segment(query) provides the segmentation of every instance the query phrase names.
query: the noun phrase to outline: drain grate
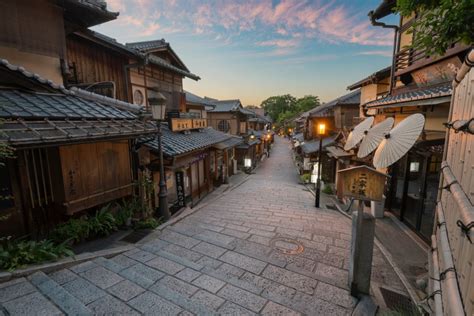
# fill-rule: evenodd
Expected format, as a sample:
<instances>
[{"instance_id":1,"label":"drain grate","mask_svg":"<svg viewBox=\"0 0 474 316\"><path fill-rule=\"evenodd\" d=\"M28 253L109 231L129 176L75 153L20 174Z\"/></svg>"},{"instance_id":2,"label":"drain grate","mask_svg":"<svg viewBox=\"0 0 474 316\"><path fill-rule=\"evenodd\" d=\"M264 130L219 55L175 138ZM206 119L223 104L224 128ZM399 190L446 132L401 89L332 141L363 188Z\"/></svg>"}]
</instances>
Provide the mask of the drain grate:
<instances>
[{"instance_id":1,"label":"drain grate","mask_svg":"<svg viewBox=\"0 0 474 316\"><path fill-rule=\"evenodd\" d=\"M287 254L294 255L302 253L304 251L304 247L302 243L297 240L286 237L276 237L272 239L271 238L270 245L271 247L285 254Z\"/></svg>"},{"instance_id":2,"label":"drain grate","mask_svg":"<svg viewBox=\"0 0 474 316\"><path fill-rule=\"evenodd\" d=\"M410 298L404 295L394 291L381 287L380 286L380 290L386 305L390 310L397 311L403 313L403 315L418 315L418 311L416 307Z\"/></svg>"},{"instance_id":3,"label":"drain grate","mask_svg":"<svg viewBox=\"0 0 474 316\"><path fill-rule=\"evenodd\" d=\"M144 229L142 230L136 230L124 237L119 241L122 241L130 243L136 243L145 237L153 231L151 230Z\"/></svg>"}]
</instances>

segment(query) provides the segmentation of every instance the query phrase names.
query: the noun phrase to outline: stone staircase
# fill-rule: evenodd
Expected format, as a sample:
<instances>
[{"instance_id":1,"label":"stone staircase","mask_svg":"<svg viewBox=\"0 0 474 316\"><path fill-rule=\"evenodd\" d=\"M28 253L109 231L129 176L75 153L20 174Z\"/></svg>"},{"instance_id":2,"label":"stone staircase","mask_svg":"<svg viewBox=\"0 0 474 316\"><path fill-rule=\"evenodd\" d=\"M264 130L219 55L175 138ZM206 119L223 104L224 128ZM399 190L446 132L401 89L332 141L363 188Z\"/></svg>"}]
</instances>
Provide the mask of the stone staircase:
<instances>
[{"instance_id":1,"label":"stone staircase","mask_svg":"<svg viewBox=\"0 0 474 316\"><path fill-rule=\"evenodd\" d=\"M160 250L155 252L158 256L146 251L135 249L123 255L119 255L110 259L102 257L48 274L40 271L25 278L15 279L0 285L0 315L80 315L107 314L136 315L144 313L148 314L171 315L189 315L190 313L200 315L217 315L217 312L206 306L201 299L194 299L190 298L199 288L166 274L172 274L181 269L187 269L190 276L194 270L196 276L203 267L196 263ZM141 264L151 258L160 266L161 270L150 267L155 263Z\"/></svg>"}]
</instances>

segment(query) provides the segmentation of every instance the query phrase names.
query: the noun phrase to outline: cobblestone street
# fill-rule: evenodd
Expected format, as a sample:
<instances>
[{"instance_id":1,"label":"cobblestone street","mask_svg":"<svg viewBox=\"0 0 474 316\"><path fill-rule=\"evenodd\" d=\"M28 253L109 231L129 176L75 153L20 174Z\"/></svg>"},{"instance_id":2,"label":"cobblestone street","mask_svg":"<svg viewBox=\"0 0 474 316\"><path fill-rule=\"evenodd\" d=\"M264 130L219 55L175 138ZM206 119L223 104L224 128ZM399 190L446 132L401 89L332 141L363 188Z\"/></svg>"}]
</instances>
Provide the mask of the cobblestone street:
<instances>
[{"instance_id":1,"label":"cobblestone street","mask_svg":"<svg viewBox=\"0 0 474 316\"><path fill-rule=\"evenodd\" d=\"M245 181L173 225L169 226L154 238L125 253L109 259L100 258L49 274L37 273L27 278L17 279L0 285L0 314L54 315L63 313L78 314L124 314L187 315L191 314L208 315L214 314L247 315L255 314L272 315L350 315L356 302L349 294L347 286L350 233L350 221L335 210L314 209L314 196L299 184L287 141L277 137L270 157ZM403 286L378 249L374 249L373 282L402 290Z\"/></svg>"}]
</instances>

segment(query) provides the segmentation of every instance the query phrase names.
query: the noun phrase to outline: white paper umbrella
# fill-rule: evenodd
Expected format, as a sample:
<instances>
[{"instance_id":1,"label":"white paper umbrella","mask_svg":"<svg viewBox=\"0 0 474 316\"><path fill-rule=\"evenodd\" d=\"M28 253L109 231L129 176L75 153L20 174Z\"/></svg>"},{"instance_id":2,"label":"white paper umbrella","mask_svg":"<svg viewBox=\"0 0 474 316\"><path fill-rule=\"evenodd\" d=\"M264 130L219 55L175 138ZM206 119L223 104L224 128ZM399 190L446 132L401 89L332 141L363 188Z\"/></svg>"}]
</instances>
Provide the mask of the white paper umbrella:
<instances>
[{"instance_id":1,"label":"white paper umbrella","mask_svg":"<svg viewBox=\"0 0 474 316\"><path fill-rule=\"evenodd\" d=\"M374 120L374 117L369 117L363 121L356 126L350 133L343 149L347 151L355 147L362 139L365 135L365 131L366 133L370 128Z\"/></svg>"},{"instance_id":2,"label":"white paper umbrella","mask_svg":"<svg viewBox=\"0 0 474 316\"><path fill-rule=\"evenodd\" d=\"M418 113L419 114L413 114L406 118L394 127L385 137L380 144L375 153L373 163L376 168L385 168L393 164L406 154L413 146L423 130L425 119L423 115Z\"/></svg>"},{"instance_id":3,"label":"white paper umbrella","mask_svg":"<svg viewBox=\"0 0 474 316\"><path fill-rule=\"evenodd\" d=\"M357 157L362 158L366 157L377 148L377 147L384 138L385 134L389 133L394 123L394 119L390 117L385 120L375 125L368 131L366 135L363 139L359 147Z\"/></svg>"}]
</instances>

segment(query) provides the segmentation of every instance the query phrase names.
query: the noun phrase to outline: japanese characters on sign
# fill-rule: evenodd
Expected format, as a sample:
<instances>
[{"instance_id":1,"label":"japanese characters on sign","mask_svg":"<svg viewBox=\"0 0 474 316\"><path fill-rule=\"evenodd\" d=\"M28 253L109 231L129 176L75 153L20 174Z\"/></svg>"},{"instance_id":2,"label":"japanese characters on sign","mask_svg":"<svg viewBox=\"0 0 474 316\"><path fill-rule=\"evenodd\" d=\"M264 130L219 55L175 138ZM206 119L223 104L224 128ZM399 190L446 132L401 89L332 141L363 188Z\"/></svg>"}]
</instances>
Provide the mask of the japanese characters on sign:
<instances>
[{"instance_id":1,"label":"japanese characters on sign","mask_svg":"<svg viewBox=\"0 0 474 316\"><path fill-rule=\"evenodd\" d=\"M172 118L171 121L171 130L174 131L181 131L194 129L198 129L207 127L207 120L205 119L199 119L177 118Z\"/></svg>"},{"instance_id":2,"label":"japanese characters on sign","mask_svg":"<svg viewBox=\"0 0 474 316\"><path fill-rule=\"evenodd\" d=\"M354 167L338 171L339 177L338 181L342 181L342 192L344 196L352 197L359 200L376 201L382 201L386 179L388 176L372 168L364 166Z\"/></svg>"},{"instance_id":3,"label":"japanese characters on sign","mask_svg":"<svg viewBox=\"0 0 474 316\"><path fill-rule=\"evenodd\" d=\"M186 205L185 196L184 177L184 173L183 171L179 171L175 173L176 179L177 200L177 202L179 207L185 207Z\"/></svg>"}]
</instances>

